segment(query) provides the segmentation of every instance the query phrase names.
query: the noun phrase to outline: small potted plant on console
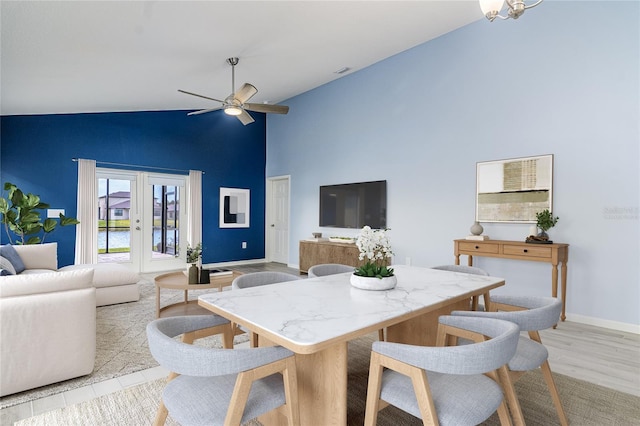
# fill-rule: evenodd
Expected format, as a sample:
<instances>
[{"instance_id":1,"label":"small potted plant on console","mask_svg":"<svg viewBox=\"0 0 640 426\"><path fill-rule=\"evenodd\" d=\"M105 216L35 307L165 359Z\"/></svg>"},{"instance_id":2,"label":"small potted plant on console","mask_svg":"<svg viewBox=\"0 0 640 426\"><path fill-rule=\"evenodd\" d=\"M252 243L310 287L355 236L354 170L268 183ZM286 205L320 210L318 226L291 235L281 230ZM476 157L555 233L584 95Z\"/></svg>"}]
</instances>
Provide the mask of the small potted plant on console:
<instances>
[{"instance_id":1,"label":"small potted plant on console","mask_svg":"<svg viewBox=\"0 0 640 426\"><path fill-rule=\"evenodd\" d=\"M555 226L559 219L556 215L555 218L552 213L548 208L543 211L536 213L537 227L541 231L535 236L529 236L526 241L530 243L552 243L553 241L549 240L549 237L546 231Z\"/></svg>"}]
</instances>

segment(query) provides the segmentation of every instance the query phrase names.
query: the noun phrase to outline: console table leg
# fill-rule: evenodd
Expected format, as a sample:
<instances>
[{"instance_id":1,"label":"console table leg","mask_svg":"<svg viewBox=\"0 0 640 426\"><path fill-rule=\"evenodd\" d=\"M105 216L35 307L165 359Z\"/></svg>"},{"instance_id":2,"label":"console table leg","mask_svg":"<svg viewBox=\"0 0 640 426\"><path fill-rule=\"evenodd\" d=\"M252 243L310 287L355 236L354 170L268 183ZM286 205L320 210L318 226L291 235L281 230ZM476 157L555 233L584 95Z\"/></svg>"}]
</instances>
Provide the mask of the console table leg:
<instances>
[{"instance_id":1,"label":"console table leg","mask_svg":"<svg viewBox=\"0 0 640 426\"><path fill-rule=\"evenodd\" d=\"M552 264L552 297L557 298L558 282L558 265L556 264ZM564 296L562 299L563 309L564 312ZM557 326L557 323L553 326L554 330Z\"/></svg>"},{"instance_id":2,"label":"console table leg","mask_svg":"<svg viewBox=\"0 0 640 426\"><path fill-rule=\"evenodd\" d=\"M567 280L567 262L566 260L562 263L561 272L562 277L561 279L561 283L562 289L561 287L562 297L562 306L561 321L565 321L566 317L565 312L565 308Z\"/></svg>"}]
</instances>

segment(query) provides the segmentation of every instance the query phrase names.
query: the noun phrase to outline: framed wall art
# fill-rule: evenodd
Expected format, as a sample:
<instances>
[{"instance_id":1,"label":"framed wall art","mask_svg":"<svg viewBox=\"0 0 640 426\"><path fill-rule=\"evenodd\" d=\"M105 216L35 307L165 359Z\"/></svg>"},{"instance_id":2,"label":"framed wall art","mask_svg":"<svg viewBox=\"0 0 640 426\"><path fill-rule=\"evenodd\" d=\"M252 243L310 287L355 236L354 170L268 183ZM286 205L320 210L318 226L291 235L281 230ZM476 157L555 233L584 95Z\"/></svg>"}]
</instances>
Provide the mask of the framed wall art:
<instances>
[{"instance_id":1,"label":"framed wall art","mask_svg":"<svg viewBox=\"0 0 640 426\"><path fill-rule=\"evenodd\" d=\"M476 168L476 222L497 222L536 223L536 213L546 209L552 210L553 155L543 155L530 157L482 162L478 162Z\"/></svg>"},{"instance_id":2,"label":"framed wall art","mask_svg":"<svg viewBox=\"0 0 640 426\"><path fill-rule=\"evenodd\" d=\"M220 187L220 211L219 228L248 228L250 215L250 189L226 188Z\"/></svg>"}]
</instances>

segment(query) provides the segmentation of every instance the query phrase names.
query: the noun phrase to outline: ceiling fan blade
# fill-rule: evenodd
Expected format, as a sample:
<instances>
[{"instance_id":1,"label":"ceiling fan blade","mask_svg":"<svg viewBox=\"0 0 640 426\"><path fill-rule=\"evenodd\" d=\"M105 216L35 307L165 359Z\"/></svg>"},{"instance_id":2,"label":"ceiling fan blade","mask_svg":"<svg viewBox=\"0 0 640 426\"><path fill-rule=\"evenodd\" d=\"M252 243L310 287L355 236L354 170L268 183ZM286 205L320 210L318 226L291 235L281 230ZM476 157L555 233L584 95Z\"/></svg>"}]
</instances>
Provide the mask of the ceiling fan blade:
<instances>
[{"instance_id":1,"label":"ceiling fan blade","mask_svg":"<svg viewBox=\"0 0 640 426\"><path fill-rule=\"evenodd\" d=\"M233 96L242 104L243 104L247 101L259 91L252 85L246 82L241 88L237 90Z\"/></svg>"},{"instance_id":2,"label":"ceiling fan blade","mask_svg":"<svg viewBox=\"0 0 640 426\"><path fill-rule=\"evenodd\" d=\"M283 105L261 104L249 103L244 103L244 108L250 111L260 112L264 113L287 114L290 107Z\"/></svg>"},{"instance_id":3,"label":"ceiling fan blade","mask_svg":"<svg viewBox=\"0 0 640 426\"><path fill-rule=\"evenodd\" d=\"M194 111L187 114L189 116L202 114L215 111L221 109L221 107L216 107L218 108L214 108L202 110Z\"/></svg>"},{"instance_id":4,"label":"ceiling fan blade","mask_svg":"<svg viewBox=\"0 0 640 426\"><path fill-rule=\"evenodd\" d=\"M178 89L179 92L190 95L206 99L211 100L218 102L223 103L223 101L213 98L198 94Z\"/></svg>"},{"instance_id":5,"label":"ceiling fan blade","mask_svg":"<svg viewBox=\"0 0 640 426\"><path fill-rule=\"evenodd\" d=\"M241 114L236 116L242 123L244 125L250 124L254 122L254 119L252 118L250 114L248 114L244 109Z\"/></svg>"}]
</instances>

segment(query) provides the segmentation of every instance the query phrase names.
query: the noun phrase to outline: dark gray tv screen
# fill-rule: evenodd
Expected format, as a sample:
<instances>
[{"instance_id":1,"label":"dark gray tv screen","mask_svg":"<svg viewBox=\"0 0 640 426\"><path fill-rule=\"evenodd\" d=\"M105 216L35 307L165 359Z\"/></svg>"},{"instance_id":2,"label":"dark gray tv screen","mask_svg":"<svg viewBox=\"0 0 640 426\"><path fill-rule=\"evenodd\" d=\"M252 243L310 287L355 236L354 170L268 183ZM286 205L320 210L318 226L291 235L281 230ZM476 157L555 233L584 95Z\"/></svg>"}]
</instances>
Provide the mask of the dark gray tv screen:
<instances>
[{"instance_id":1,"label":"dark gray tv screen","mask_svg":"<svg viewBox=\"0 0 640 426\"><path fill-rule=\"evenodd\" d=\"M319 226L324 227L351 228L361 228L367 225L374 229L386 229L387 204L386 199L386 180L378 181L333 185L320 186L320 203Z\"/></svg>"}]
</instances>

